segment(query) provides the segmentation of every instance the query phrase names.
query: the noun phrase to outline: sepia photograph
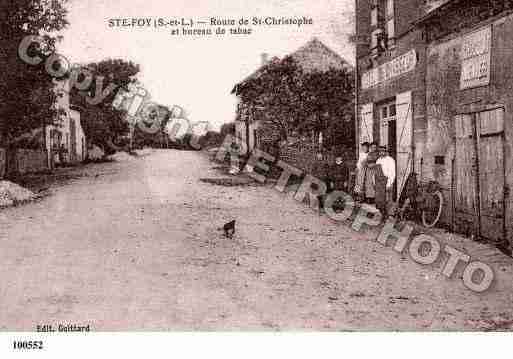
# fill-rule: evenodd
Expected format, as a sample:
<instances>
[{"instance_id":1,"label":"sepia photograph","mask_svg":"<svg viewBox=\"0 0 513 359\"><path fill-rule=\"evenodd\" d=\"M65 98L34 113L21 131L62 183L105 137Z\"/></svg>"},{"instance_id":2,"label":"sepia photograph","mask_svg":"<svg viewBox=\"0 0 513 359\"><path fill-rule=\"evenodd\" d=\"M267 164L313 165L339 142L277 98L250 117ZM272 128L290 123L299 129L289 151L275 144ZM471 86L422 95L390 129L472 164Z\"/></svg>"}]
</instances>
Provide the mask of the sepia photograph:
<instances>
[{"instance_id":1,"label":"sepia photograph","mask_svg":"<svg viewBox=\"0 0 513 359\"><path fill-rule=\"evenodd\" d=\"M387 345L369 345L377 336L398 333L417 350L427 344L415 334L458 335L477 346L479 337L499 338L513 330L513 202L510 192L513 180L513 1L485 0L0 0L0 334L5 340L0 351L49 353L76 339L86 348L105 334L105 346L119 334L124 347L161 334L155 344L172 340L200 348L191 336L210 332L201 357L215 355L206 348L208 340L231 348L230 339L243 347L269 347L257 337L273 334L304 355L329 356L325 353L300 350L312 337L337 334L340 345L368 346L378 356ZM248 334L246 345L229 335ZM278 350L265 356L283 357L288 352Z\"/></svg>"}]
</instances>

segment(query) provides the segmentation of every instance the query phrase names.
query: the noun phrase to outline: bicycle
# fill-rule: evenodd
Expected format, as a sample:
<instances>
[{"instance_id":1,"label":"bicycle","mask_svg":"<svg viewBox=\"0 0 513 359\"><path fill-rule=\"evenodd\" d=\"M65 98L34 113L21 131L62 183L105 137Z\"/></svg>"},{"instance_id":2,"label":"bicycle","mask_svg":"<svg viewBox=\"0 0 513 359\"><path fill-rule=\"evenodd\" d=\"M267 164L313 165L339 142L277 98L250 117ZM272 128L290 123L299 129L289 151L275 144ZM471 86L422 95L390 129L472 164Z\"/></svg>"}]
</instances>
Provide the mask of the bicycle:
<instances>
[{"instance_id":1,"label":"bicycle","mask_svg":"<svg viewBox=\"0 0 513 359\"><path fill-rule=\"evenodd\" d=\"M412 173L408 178L400 197L398 209L395 216L402 221L412 219L423 224L427 228L432 228L439 222L444 204L444 198L439 184L435 181L419 184L416 173Z\"/></svg>"}]
</instances>

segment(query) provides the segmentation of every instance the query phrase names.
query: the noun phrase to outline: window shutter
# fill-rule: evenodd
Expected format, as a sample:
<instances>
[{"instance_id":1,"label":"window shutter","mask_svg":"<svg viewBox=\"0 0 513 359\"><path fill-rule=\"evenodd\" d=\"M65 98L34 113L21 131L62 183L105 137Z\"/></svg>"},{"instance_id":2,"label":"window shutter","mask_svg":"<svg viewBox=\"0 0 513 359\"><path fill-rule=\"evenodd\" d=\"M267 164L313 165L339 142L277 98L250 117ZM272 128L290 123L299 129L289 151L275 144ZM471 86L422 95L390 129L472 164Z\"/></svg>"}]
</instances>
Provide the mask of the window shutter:
<instances>
[{"instance_id":1,"label":"window shutter","mask_svg":"<svg viewBox=\"0 0 513 359\"><path fill-rule=\"evenodd\" d=\"M394 19L389 19L387 23L387 33L388 39L394 39L395 37L395 24Z\"/></svg>"},{"instance_id":2,"label":"window shutter","mask_svg":"<svg viewBox=\"0 0 513 359\"><path fill-rule=\"evenodd\" d=\"M361 112L360 125L360 143L367 142L373 142L373 103L369 103L362 106Z\"/></svg>"},{"instance_id":3,"label":"window shutter","mask_svg":"<svg viewBox=\"0 0 513 359\"><path fill-rule=\"evenodd\" d=\"M397 157L396 161L397 165L397 174L396 179L398 194L400 194L407 179L413 168L413 153L412 149L413 131L413 127L412 123L413 115L412 91L401 93L396 95L396 119Z\"/></svg>"},{"instance_id":4,"label":"window shutter","mask_svg":"<svg viewBox=\"0 0 513 359\"><path fill-rule=\"evenodd\" d=\"M371 10L371 26L377 26L378 24L378 8L376 7Z\"/></svg>"},{"instance_id":5,"label":"window shutter","mask_svg":"<svg viewBox=\"0 0 513 359\"><path fill-rule=\"evenodd\" d=\"M392 16L394 15L394 0L387 0L387 16L391 17Z\"/></svg>"}]
</instances>

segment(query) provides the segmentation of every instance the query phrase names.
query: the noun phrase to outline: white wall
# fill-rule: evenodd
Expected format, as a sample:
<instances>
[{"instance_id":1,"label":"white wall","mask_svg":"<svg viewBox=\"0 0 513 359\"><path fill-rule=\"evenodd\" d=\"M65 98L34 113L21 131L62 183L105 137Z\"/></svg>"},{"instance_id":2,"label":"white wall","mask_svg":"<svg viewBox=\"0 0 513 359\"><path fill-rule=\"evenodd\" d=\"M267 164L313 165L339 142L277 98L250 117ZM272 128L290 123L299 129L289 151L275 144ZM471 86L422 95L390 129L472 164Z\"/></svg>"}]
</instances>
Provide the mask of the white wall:
<instances>
[{"instance_id":1,"label":"white wall","mask_svg":"<svg viewBox=\"0 0 513 359\"><path fill-rule=\"evenodd\" d=\"M60 120L56 126L48 126L47 131L47 148L50 152L53 146L53 142L50 137L51 129L58 129L62 136L62 141L67 151L65 155L65 161L70 162L72 158L71 153L72 146L71 143L71 119L73 119L75 123L76 145L76 157L75 161L78 162L85 160L87 152L85 137L81 124L80 112L70 109L69 80L64 81L55 81L55 89L58 96L56 105L57 109L64 110L64 114L60 115Z\"/></svg>"},{"instance_id":2,"label":"white wall","mask_svg":"<svg viewBox=\"0 0 513 359\"><path fill-rule=\"evenodd\" d=\"M259 122L257 121L252 121L249 126L249 149L250 151L254 149L256 147L257 143L255 143L255 137L254 133L258 130L259 126ZM236 137L244 141L246 141L246 122L244 121L235 121L235 128L236 134L235 132Z\"/></svg>"}]
</instances>

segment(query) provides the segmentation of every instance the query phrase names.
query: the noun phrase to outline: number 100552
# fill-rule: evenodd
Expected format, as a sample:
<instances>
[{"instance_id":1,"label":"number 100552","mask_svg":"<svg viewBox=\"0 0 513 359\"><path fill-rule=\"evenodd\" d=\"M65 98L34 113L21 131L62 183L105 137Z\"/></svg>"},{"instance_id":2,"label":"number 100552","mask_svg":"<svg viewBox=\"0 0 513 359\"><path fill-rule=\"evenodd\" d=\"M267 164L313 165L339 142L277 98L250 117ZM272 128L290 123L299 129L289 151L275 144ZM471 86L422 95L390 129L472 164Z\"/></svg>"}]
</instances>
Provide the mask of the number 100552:
<instances>
[{"instance_id":1,"label":"number 100552","mask_svg":"<svg viewBox=\"0 0 513 359\"><path fill-rule=\"evenodd\" d=\"M43 349L43 341L13 341L13 348L16 350L39 350Z\"/></svg>"}]
</instances>

